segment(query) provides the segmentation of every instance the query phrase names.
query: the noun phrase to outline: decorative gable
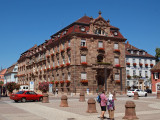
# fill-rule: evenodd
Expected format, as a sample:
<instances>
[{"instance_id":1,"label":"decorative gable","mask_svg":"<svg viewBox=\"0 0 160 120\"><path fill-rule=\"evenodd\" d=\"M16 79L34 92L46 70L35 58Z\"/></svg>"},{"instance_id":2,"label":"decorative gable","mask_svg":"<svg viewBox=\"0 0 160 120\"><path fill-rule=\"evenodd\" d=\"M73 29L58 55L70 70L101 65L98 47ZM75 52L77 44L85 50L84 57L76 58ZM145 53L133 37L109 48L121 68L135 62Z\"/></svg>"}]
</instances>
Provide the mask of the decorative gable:
<instances>
[{"instance_id":1,"label":"decorative gable","mask_svg":"<svg viewBox=\"0 0 160 120\"><path fill-rule=\"evenodd\" d=\"M101 16L101 12L99 12L99 14L98 18L95 19L91 18L90 26L89 33L91 34L95 34L105 36L111 36L110 27L110 23L109 22L111 21L107 20L107 21Z\"/></svg>"}]
</instances>

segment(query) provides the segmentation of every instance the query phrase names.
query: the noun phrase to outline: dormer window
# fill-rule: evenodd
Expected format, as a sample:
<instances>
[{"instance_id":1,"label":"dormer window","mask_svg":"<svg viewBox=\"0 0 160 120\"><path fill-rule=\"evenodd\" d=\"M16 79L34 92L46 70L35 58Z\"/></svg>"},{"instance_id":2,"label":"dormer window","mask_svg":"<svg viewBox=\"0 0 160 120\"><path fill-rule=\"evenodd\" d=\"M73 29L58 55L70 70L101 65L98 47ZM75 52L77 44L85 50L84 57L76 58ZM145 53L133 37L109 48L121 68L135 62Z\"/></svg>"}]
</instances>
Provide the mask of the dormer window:
<instances>
[{"instance_id":1,"label":"dormer window","mask_svg":"<svg viewBox=\"0 0 160 120\"><path fill-rule=\"evenodd\" d=\"M145 55L145 52L143 52L143 55Z\"/></svg>"},{"instance_id":2,"label":"dormer window","mask_svg":"<svg viewBox=\"0 0 160 120\"><path fill-rule=\"evenodd\" d=\"M83 33L85 31L85 27L82 27L80 28Z\"/></svg>"},{"instance_id":3,"label":"dormer window","mask_svg":"<svg viewBox=\"0 0 160 120\"><path fill-rule=\"evenodd\" d=\"M100 29L97 29L95 32L95 34L101 35L105 35L105 31Z\"/></svg>"},{"instance_id":4,"label":"dormer window","mask_svg":"<svg viewBox=\"0 0 160 120\"><path fill-rule=\"evenodd\" d=\"M116 36L119 34L115 31L114 34Z\"/></svg>"}]
</instances>

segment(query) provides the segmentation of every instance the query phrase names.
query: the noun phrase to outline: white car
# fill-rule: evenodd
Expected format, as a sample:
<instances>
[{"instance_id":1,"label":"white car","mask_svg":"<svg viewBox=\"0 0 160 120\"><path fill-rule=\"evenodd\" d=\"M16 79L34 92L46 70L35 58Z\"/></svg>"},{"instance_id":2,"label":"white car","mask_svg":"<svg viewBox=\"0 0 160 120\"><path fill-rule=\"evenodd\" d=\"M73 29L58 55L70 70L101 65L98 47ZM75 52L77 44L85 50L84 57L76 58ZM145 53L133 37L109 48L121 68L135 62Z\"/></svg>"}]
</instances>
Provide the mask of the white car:
<instances>
[{"instance_id":1,"label":"white car","mask_svg":"<svg viewBox=\"0 0 160 120\"><path fill-rule=\"evenodd\" d=\"M132 97L130 96L134 96L134 92L138 92L138 96L141 97L139 96L143 96L147 97L147 92L137 89L133 90L129 90L127 93L127 96Z\"/></svg>"}]
</instances>

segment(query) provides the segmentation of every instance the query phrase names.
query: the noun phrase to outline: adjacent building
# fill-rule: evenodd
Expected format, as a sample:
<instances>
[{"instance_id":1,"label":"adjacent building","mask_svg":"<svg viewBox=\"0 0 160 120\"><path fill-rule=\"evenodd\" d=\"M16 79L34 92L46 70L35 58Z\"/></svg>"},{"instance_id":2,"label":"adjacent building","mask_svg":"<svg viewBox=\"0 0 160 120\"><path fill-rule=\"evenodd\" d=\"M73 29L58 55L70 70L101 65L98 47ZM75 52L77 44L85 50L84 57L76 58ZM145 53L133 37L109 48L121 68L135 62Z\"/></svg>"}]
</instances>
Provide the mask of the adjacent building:
<instances>
[{"instance_id":1,"label":"adjacent building","mask_svg":"<svg viewBox=\"0 0 160 120\"><path fill-rule=\"evenodd\" d=\"M4 74L6 73L7 69L2 69L0 72L0 82L1 80L4 84Z\"/></svg>"},{"instance_id":2,"label":"adjacent building","mask_svg":"<svg viewBox=\"0 0 160 120\"><path fill-rule=\"evenodd\" d=\"M155 57L147 53L145 50L139 49L130 44L129 44L128 40L125 46L126 46L126 86L129 87L134 88L138 88L143 90L147 88L151 88L151 74L150 69L156 64L155 59Z\"/></svg>"},{"instance_id":3,"label":"adjacent building","mask_svg":"<svg viewBox=\"0 0 160 120\"><path fill-rule=\"evenodd\" d=\"M151 69L151 73L152 87L152 93L157 93L158 89L160 92L160 62L159 62Z\"/></svg>"},{"instance_id":4,"label":"adjacent building","mask_svg":"<svg viewBox=\"0 0 160 120\"><path fill-rule=\"evenodd\" d=\"M14 64L8 68L7 69L6 73L4 75L4 84L6 84L8 82L14 82L18 83L18 79L17 75L18 71L18 64L16 63Z\"/></svg>"},{"instance_id":5,"label":"adjacent building","mask_svg":"<svg viewBox=\"0 0 160 120\"><path fill-rule=\"evenodd\" d=\"M50 82L54 80L54 88L58 88L59 91L70 92L78 92L82 89L89 89L90 92L95 92L99 90L105 89L107 91L115 90L118 92L124 92L125 88L126 79L125 48L125 43L126 39L123 37L118 28L111 25L109 20L106 21L101 15L101 12L99 12L99 16L95 19L91 17L84 16L51 36L51 39L45 41L43 44L34 46L23 53L21 55L18 61L18 80L19 84L27 84L35 88L33 89L38 91L39 82L46 81Z\"/></svg>"}]
</instances>

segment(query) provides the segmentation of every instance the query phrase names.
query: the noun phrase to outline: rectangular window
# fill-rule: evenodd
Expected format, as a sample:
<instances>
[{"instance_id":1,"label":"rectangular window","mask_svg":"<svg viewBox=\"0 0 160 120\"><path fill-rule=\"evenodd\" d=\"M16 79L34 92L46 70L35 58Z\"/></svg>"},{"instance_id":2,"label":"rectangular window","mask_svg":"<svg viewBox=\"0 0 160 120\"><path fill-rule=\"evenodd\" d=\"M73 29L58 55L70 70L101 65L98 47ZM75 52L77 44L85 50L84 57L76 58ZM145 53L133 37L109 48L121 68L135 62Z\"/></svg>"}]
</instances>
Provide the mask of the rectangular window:
<instances>
[{"instance_id":1,"label":"rectangular window","mask_svg":"<svg viewBox=\"0 0 160 120\"><path fill-rule=\"evenodd\" d=\"M131 54L133 54L133 51L131 49Z\"/></svg>"},{"instance_id":2,"label":"rectangular window","mask_svg":"<svg viewBox=\"0 0 160 120\"><path fill-rule=\"evenodd\" d=\"M127 86L129 86L129 81L127 81Z\"/></svg>"},{"instance_id":3,"label":"rectangular window","mask_svg":"<svg viewBox=\"0 0 160 120\"><path fill-rule=\"evenodd\" d=\"M147 64L147 60L145 58L145 64Z\"/></svg>"},{"instance_id":4,"label":"rectangular window","mask_svg":"<svg viewBox=\"0 0 160 120\"><path fill-rule=\"evenodd\" d=\"M57 79L59 82L59 74L57 74Z\"/></svg>"},{"instance_id":5,"label":"rectangular window","mask_svg":"<svg viewBox=\"0 0 160 120\"><path fill-rule=\"evenodd\" d=\"M68 74L68 80L71 80L71 75L69 71Z\"/></svg>"},{"instance_id":6,"label":"rectangular window","mask_svg":"<svg viewBox=\"0 0 160 120\"><path fill-rule=\"evenodd\" d=\"M119 75L119 73L116 73L115 76L115 80L120 80Z\"/></svg>"},{"instance_id":7,"label":"rectangular window","mask_svg":"<svg viewBox=\"0 0 160 120\"><path fill-rule=\"evenodd\" d=\"M86 56L85 55L81 55L81 63L84 62L86 62Z\"/></svg>"},{"instance_id":8,"label":"rectangular window","mask_svg":"<svg viewBox=\"0 0 160 120\"><path fill-rule=\"evenodd\" d=\"M53 82L55 80L54 75L52 75Z\"/></svg>"},{"instance_id":9,"label":"rectangular window","mask_svg":"<svg viewBox=\"0 0 160 120\"><path fill-rule=\"evenodd\" d=\"M64 45L65 46L63 42L62 44L62 49L64 49Z\"/></svg>"},{"instance_id":10,"label":"rectangular window","mask_svg":"<svg viewBox=\"0 0 160 120\"><path fill-rule=\"evenodd\" d=\"M65 78L64 73L62 73L62 80L66 80L63 78Z\"/></svg>"},{"instance_id":11,"label":"rectangular window","mask_svg":"<svg viewBox=\"0 0 160 120\"><path fill-rule=\"evenodd\" d=\"M154 73L154 79L159 79L159 73Z\"/></svg>"},{"instance_id":12,"label":"rectangular window","mask_svg":"<svg viewBox=\"0 0 160 120\"><path fill-rule=\"evenodd\" d=\"M129 75L130 75L129 70L127 70L126 74Z\"/></svg>"},{"instance_id":13,"label":"rectangular window","mask_svg":"<svg viewBox=\"0 0 160 120\"><path fill-rule=\"evenodd\" d=\"M62 56L62 59L64 65L65 63L65 56Z\"/></svg>"},{"instance_id":14,"label":"rectangular window","mask_svg":"<svg viewBox=\"0 0 160 120\"><path fill-rule=\"evenodd\" d=\"M130 62L129 61L128 57L127 59L126 57L126 63Z\"/></svg>"},{"instance_id":15,"label":"rectangular window","mask_svg":"<svg viewBox=\"0 0 160 120\"><path fill-rule=\"evenodd\" d=\"M133 59L133 63L136 63L135 59Z\"/></svg>"},{"instance_id":16,"label":"rectangular window","mask_svg":"<svg viewBox=\"0 0 160 120\"><path fill-rule=\"evenodd\" d=\"M86 46L86 40L81 40L81 46Z\"/></svg>"},{"instance_id":17,"label":"rectangular window","mask_svg":"<svg viewBox=\"0 0 160 120\"><path fill-rule=\"evenodd\" d=\"M53 58L53 68L55 65L54 59Z\"/></svg>"},{"instance_id":18,"label":"rectangular window","mask_svg":"<svg viewBox=\"0 0 160 120\"><path fill-rule=\"evenodd\" d=\"M152 60L150 60L150 64L152 64Z\"/></svg>"},{"instance_id":19,"label":"rectangular window","mask_svg":"<svg viewBox=\"0 0 160 120\"><path fill-rule=\"evenodd\" d=\"M119 58L114 58L114 61L115 65L119 64Z\"/></svg>"},{"instance_id":20,"label":"rectangular window","mask_svg":"<svg viewBox=\"0 0 160 120\"><path fill-rule=\"evenodd\" d=\"M57 64L59 67L59 57L57 57Z\"/></svg>"},{"instance_id":21,"label":"rectangular window","mask_svg":"<svg viewBox=\"0 0 160 120\"><path fill-rule=\"evenodd\" d=\"M139 63L142 63L142 59L139 59Z\"/></svg>"},{"instance_id":22,"label":"rectangular window","mask_svg":"<svg viewBox=\"0 0 160 120\"><path fill-rule=\"evenodd\" d=\"M82 80L86 80L87 78L87 77L86 73L81 73L81 78Z\"/></svg>"},{"instance_id":23,"label":"rectangular window","mask_svg":"<svg viewBox=\"0 0 160 120\"><path fill-rule=\"evenodd\" d=\"M142 71L140 70L139 72L139 76L142 76Z\"/></svg>"},{"instance_id":24,"label":"rectangular window","mask_svg":"<svg viewBox=\"0 0 160 120\"><path fill-rule=\"evenodd\" d=\"M114 49L119 49L119 47L117 43L114 44Z\"/></svg>"},{"instance_id":25,"label":"rectangular window","mask_svg":"<svg viewBox=\"0 0 160 120\"><path fill-rule=\"evenodd\" d=\"M104 42L100 41L98 43L98 48L103 48L103 43Z\"/></svg>"},{"instance_id":26,"label":"rectangular window","mask_svg":"<svg viewBox=\"0 0 160 120\"><path fill-rule=\"evenodd\" d=\"M137 75L136 74L136 70L133 70L133 76Z\"/></svg>"},{"instance_id":27,"label":"rectangular window","mask_svg":"<svg viewBox=\"0 0 160 120\"><path fill-rule=\"evenodd\" d=\"M68 56L68 63L71 63L71 57L69 53Z\"/></svg>"},{"instance_id":28,"label":"rectangular window","mask_svg":"<svg viewBox=\"0 0 160 120\"><path fill-rule=\"evenodd\" d=\"M147 79L148 75L148 71L145 71L145 76Z\"/></svg>"}]
</instances>

